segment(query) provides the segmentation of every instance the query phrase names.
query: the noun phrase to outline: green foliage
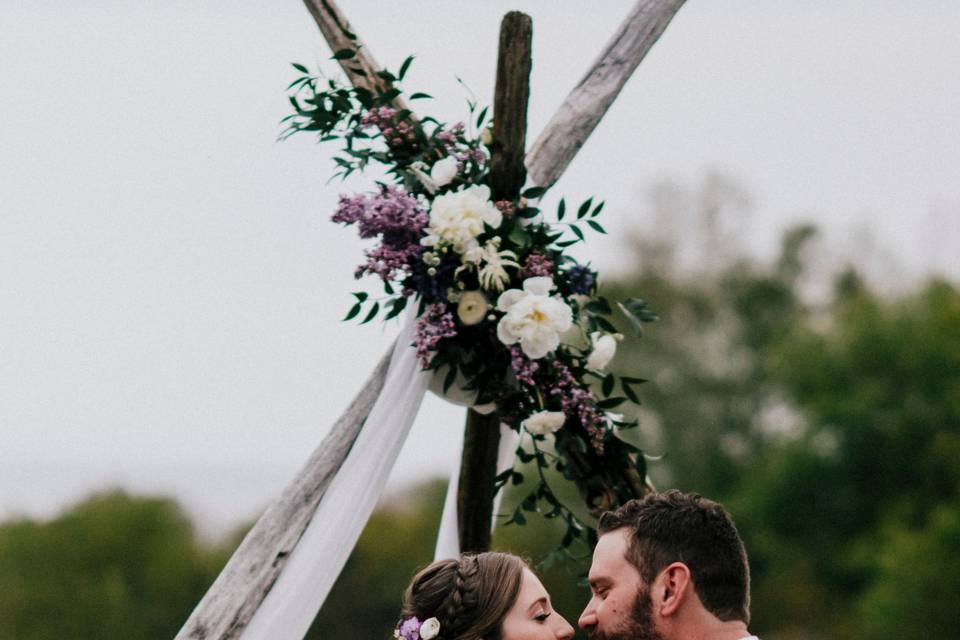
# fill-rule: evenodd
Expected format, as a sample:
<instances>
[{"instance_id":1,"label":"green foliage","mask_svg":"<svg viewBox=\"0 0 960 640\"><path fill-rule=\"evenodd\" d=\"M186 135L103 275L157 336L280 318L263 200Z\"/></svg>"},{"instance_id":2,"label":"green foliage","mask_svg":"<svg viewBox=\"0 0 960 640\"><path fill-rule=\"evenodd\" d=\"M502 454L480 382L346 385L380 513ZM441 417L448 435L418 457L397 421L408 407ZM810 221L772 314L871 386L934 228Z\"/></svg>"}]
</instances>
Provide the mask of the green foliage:
<instances>
[{"instance_id":1,"label":"green foliage","mask_svg":"<svg viewBox=\"0 0 960 640\"><path fill-rule=\"evenodd\" d=\"M804 225L785 234L780 256L767 265L738 256L685 270L671 261L677 247L647 243L641 248L647 261L636 272L602 291L612 298L625 298L641 290L663 319L642 341L624 345L613 364L640 362L657 376L645 387L639 443L645 450L664 452L663 460L650 466L656 485L700 492L721 501L732 510L750 553L753 572L753 631L766 638L905 638L920 630L938 638L960 638L955 603L957 574L956 530L960 469L960 293L952 284L934 279L911 294L881 296L871 291L863 277L852 268L836 277L834 299L812 306L801 293L807 269L806 253L816 231Z\"/></svg>"},{"instance_id":2,"label":"green foliage","mask_svg":"<svg viewBox=\"0 0 960 640\"><path fill-rule=\"evenodd\" d=\"M201 548L195 540L191 525L171 499L134 498L118 491L91 497L50 522L22 520L0 525L0 637L22 640L123 638L131 640L173 637L226 560L226 553Z\"/></svg>"}]
</instances>

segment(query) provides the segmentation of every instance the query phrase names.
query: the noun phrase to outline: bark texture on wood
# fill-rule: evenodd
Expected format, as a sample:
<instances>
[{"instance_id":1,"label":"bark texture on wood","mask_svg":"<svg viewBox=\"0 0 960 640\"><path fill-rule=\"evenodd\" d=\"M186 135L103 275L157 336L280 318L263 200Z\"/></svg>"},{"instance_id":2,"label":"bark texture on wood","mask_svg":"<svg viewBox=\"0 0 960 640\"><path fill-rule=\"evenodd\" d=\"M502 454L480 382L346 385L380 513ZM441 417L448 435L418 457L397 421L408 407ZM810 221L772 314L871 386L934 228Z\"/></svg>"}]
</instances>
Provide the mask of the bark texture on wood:
<instances>
[{"instance_id":1,"label":"bark texture on wood","mask_svg":"<svg viewBox=\"0 0 960 640\"><path fill-rule=\"evenodd\" d=\"M494 502L497 456L500 437L499 417L496 412L484 416L469 408L467 416L457 496L459 540L461 552L480 552L489 550L491 542L492 507Z\"/></svg>"},{"instance_id":2,"label":"bark texture on wood","mask_svg":"<svg viewBox=\"0 0 960 640\"><path fill-rule=\"evenodd\" d=\"M391 87L376 74L383 70L374 59L372 54L355 33L344 15L332 0L304 0L305 5L313 17L333 53L346 49L356 50L356 57L337 61L354 87L361 87L376 92L383 92ZM397 109L408 109L406 103L399 97L392 102ZM358 67L363 73L357 72Z\"/></svg>"},{"instance_id":3,"label":"bark texture on wood","mask_svg":"<svg viewBox=\"0 0 960 640\"><path fill-rule=\"evenodd\" d=\"M349 452L383 386L393 349L391 346L362 388L295 478L286 488L281 496L258 520L177 635L175 640L223 640L239 637L283 569L287 558L301 537L327 488Z\"/></svg>"},{"instance_id":4,"label":"bark texture on wood","mask_svg":"<svg viewBox=\"0 0 960 640\"><path fill-rule=\"evenodd\" d=\"M524 158L531 63L532 19L522 12L511 12L505 15L501 24L493 119L493 141L491 147L491 192L494 200L517 198L525 180ZM500 435L497 412L484 416L469 409L466 424L458 491L458 525L461 551L484 552L490 548L497 458Z\"/></svg>"},{"instance_id":5,"label":"bark texture on wood","mask_svg":"<svg viewBox=\"0 0 960 640\"><path fill-rule=\"evenodd\" d=\"M571 92L535 142L526 160L526 166L534 184L543 187L551 187L564 171L606 112L638 65L658 39L685 0L639 0L608 43L597 60Z\"/></svg>"},{"instance_id":6,"label":"bark texture on wood","mask_svg":"<svg viewBox=\"0 0 960 640\"><path fill-rule=\"evenodd\" d=\"M527 176L524 164L528 103L530 90L529 79L532 63L531 49L532 43L532 19L521 12L510 12L504 16L501 26L493 108L493 133L491 146L490 175L491 192L494 200L516 198Z\"/></svg>"}]
</instances>

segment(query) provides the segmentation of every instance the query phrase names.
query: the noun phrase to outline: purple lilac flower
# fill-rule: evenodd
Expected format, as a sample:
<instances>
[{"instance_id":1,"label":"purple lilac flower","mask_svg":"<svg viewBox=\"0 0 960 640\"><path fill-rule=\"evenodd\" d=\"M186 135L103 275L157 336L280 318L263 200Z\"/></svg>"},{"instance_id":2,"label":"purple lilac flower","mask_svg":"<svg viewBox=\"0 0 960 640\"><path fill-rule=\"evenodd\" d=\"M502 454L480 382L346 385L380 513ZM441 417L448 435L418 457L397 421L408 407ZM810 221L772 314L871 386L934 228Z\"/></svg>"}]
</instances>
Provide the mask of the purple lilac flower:
<instances>
[{"instance_id":1,"label":"purple lilac flower","mask_svg":"<svg viewBox=\"0 0 960 640\"><path fill-rule=\"evenodd\" d=\"M388 186L375 195L361 194L350 197L342 196L331 220L347 225L356 224L362 238L381 237L381 245L366 252L366 263L358 268L354 275L358 278L367 273L379 275L384 281L393 280L403 274L409 274L421 255L422 248L419 242L423 230L429 221L428 213L424 210L417 199L397 187Z\"/></svg>"},{"instance_id":2,"label":"purple lilac flower","mask_svg":"<svg viewBox=\"0 0 960 640\"><path fill-rule=\"evenodd\" d=\"M386 106L382 106L370 110L361 117L360 123L361 127L376 127L380 129L382 135L390 146L401 146L408 143L413 144L417 139L412 125L406 119L395 123L396 110Z\"/></svg>"},{"instance_id":3,"label":"purple lilac flower","mask_svg":"<svg viewBox=\"0 0 960 640\"><path fill-rule=\"evenodd\" d=\"M567 280L570 291L574 294L589 294L596 282L594 274L588 267L581 265L576 265L567 271Z\"/></svg>"},{"instance_id":4,"label":"purple lilac flower","mask_svg":"<svg viewBox=\"0 0 960 640\"><path fill-rule=\"evenodd\" d=\"M532 252L526 259L520 273L521 280L531 277L543 276L552 277L553 273L554 263L549 258L538 252Z\"/></svg>"},{"instance_id":5,"label":"purple lilac flower","mask_svg":"<svg viewBox=\"0 0 960 640\"><path fill-rule=\"evenodd\" d=\"M466 125L462 122L458 122L452 126L449 130L442 131L436 134L436 138L446 147L448 151L457 145L458 137L463 134Z\"/></svg>"},{"instance_id":6,"label":"purple lilac flower","mask_svg":"<svg viewBox=\"0 0 960 640\"><path fill-rule=\"evenodd\" d=\"M478 148L468 149L464 151L456 153L454 155L458 162L458 171L463 171L466 167L468 161L473 160L477 165L482 167L487 162L487 155L485 151Z\"/></svg>"},{"instance_id":7,"label":"purple lilac flower","mask_svg":"<svg viewBox=\"0 0 960 640\"><path fill-rule=\"evenodd\" d=\"M554 387L549 390L550 395L559 396L563 412L570 418L578 420L590 437L592 445L597 453L602 454L604 449L605 426L606 420L604 415L596 406L597 399L590 390L582 388L567 366L559 362L555 362L553 366L556 374L556 382Z\"/></svg>"},{"instance_id":8,"label":"purple lilac flower","mask_svg":"<svg viewBox=\"0 0 960 640\"><path fill-rule=\"evenodd\" d=\"M421 363L423 369L427 369L431 362L438 343L445 338L451 338L457 336L453 315L443 303L435 303L427 306L423 315L417 320L415 328L415 342L417 356Z\"/></svg>"},{"instance_id":9,"label":"purple lilac flower","mask_svg":"<svg viewBox=\"0 0 960 640\"><path fill-rule=\"evenodd\" d=\"M417 617L410 617L402 622L399 629L399 636L405 640L420 640L419 631L421 624Z\"/></svg>"},{"instance_id":10,"label":"purple lilac flower","mask_svg":"<svg viewBox=\"0 0 960 640\"><path fill-rule=\"evenodd\" d=\"M530 360L522 351L521 347L515 344L510 346L509 349L511 356L511 366L518 381L528 386L532 387L536 386L534 375L539 370L539 364L535 361Z\"/></svg>"}]
</instances>

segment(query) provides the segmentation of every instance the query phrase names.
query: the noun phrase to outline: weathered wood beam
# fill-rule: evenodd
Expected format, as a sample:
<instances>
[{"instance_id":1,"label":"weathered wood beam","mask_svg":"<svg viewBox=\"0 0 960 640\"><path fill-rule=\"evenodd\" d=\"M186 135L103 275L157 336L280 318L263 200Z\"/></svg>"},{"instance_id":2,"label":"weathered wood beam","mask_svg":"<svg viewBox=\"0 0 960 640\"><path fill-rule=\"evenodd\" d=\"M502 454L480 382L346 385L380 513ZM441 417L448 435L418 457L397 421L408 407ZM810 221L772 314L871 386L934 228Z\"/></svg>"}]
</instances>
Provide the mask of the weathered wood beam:
<instances>
[{"instance_id":1,"label":"weathered wood beam","mask_svg":"<svg viewBox=\"0 0 960 640\"><path fill-rule=\"evenodd\" d=\"M390 88L389 84L377 75L383 69L378 65L369 49L362 42L356 34L344 15L332 0L304 0L305 5L317 24L324 38L334 53L344 49L356 50L356 57L338 60L338 62L352 84L376 92L382 92ZM399 109L408 109L406 103L399 97L393 100L394 106ZM359 74L357 69L363 70Z\"/></svg>"},{"instance_id":2,"label":"weathered wood beam","mask_svg":"<svg viewBox=\"0 0 960 640\"><path fill-rule=\"evenodd\" d=\"M532 64L532 20L528 15L514 11L506 14L501 23L494 103L490 183L493 201L517 199L526 177L524 160L529 92L529 77ZM458 526L461 551L480 552L490 549L497 457L500 437L499 418L496 411L486 416L468 409L458 488Z\"/></svg>"},{"instance_id":3,"label":"weathered wood beam","mask_svg":"<svg viewBox=\"0 0 960 640\"><path fill-rule=\"evenodd\" d=\"M359 392L281 496L261 517L248 533L223 570L177 635L175 640L225 640L239 637L283 569L287 558L299 541L327 488L348 454L383 386L393 350L392 346L383 357Z\"/></svg>"},{"instance_id":4,"label":"weathered wood beam","mask_svg":"<svg viewBox=\"0 0 960 640\"><path fill-rule=\"evenodd\" d=\"M571 92L537 139L527 156L526 166L532 180L537 186L550 187L557 181L611 105L630 76L663 32L685 0L639 0L591 67Z\"/></svg>"}]
</instances>

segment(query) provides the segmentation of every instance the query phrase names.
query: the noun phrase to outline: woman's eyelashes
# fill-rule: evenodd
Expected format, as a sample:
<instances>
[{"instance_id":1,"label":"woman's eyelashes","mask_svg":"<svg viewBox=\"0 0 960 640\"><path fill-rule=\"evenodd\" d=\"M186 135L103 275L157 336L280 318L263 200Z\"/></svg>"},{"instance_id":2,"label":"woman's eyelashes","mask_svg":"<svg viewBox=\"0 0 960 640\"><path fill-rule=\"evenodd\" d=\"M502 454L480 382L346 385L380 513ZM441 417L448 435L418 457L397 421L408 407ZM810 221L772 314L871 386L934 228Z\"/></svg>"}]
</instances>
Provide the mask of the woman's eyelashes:
<instances>
[{"instance_id":1,"label":"woman's eyelashes","mask_svg":"<svg viewBox=\"0 0 960 640\"><path fill-rule=\"evenodd\" d=\"M541 612L534 616L534 619L541 623L546 621L549 617L551 614L551 612Z\"/></svg>"}]
</instances>

